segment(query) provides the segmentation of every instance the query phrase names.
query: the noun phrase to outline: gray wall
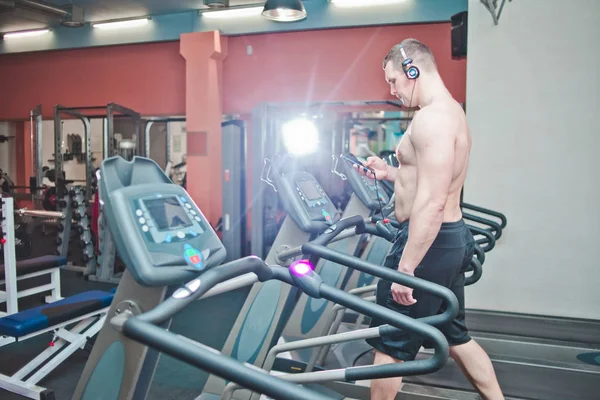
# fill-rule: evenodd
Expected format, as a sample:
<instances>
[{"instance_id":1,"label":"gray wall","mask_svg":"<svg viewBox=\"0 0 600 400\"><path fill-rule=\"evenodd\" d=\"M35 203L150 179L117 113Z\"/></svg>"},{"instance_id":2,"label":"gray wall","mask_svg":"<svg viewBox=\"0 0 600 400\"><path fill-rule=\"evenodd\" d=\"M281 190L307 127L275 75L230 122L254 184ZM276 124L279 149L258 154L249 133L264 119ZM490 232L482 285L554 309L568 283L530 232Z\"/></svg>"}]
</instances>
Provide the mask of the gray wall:
<instances>
[{"instance_id":1,"label":"gray wall","mask_svg":"<svg viewBox=\"0 0 600 400\"><path fill-rule=\"evenodd\" d=\"M598 113L600 109L598 71L600 67L600 0L518 0L507 2L498 26L494 26L490 15L479 0L469 0L467 86L467 114L473 137L473 147L469 177L465 190L465 200L504 212L509 220L505 235L486 260L482 281L467 290L467 307L493 310L600 319L600 189L597 175L600 150Z\"/></svg>"},{"instance_id":2,"label":"gray wall","mask_svg":"<svg viewBox=\"0 0 600 400\"><path fill-rule=\"evenodd\" d=\"M12 138L5 142L0 144L0 169L7 173L13 181L16 180L16 138ZM0 122L0 135L9 136L15 136L15 122Z\"/></svg>"}]
</instances>

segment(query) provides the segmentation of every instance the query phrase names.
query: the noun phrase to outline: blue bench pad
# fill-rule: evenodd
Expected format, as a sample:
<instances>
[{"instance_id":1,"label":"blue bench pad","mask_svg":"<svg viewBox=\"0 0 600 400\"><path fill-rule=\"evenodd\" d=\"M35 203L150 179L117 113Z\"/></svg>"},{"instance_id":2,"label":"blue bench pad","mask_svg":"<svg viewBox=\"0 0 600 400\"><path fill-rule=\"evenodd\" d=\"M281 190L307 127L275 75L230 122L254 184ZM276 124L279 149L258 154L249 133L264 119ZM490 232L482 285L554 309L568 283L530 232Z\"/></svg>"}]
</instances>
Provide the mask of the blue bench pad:
<instances>
[{"instance_id":1,"label":"blue bench pad","mask_svg":"<svg viewBox=\"0 0 600 400\"><path fill-rule=\"evenodd\" d=\"M35 332L101 309L109 306L115 294L101 291L87 291L50 304L46 304L38 307L0 318L0 335L15 337L21 337Z\"/></svg>"},{"instance_id":2,"label":"blue bench pad","mask_svg":"<svg viewBox=\"0 0 600 400\"><path fill-rule=\"evenodd\" d=\"M20 276L53 268L67 265L67 260L65 257L49 255L45 256L22 260L16 262L16 270L17 276ZM0 280L5 280L5 273L4 264L0 264Z\"/></svg>"}]
</instances>

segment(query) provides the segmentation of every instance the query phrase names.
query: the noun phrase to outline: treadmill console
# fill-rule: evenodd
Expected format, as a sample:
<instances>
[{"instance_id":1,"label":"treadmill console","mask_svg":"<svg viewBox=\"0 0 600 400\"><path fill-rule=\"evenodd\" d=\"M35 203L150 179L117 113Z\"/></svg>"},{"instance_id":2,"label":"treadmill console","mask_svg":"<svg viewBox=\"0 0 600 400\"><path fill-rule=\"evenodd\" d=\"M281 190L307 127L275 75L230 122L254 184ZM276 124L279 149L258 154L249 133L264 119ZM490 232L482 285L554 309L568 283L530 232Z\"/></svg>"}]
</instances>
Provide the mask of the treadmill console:
<instances>
[{"instance_id":1,"label":"treadmill console","mask_svg":"<svg viewBox=\"0 0 600 400\"><path fill-rule=\"evenodd\" d=\"M294 171L286 174L275 173L275 177L274 182L283 204L286 211L294 220L303 231L314 233L321 233L338 221L340 217L337 209L323 189L314 177L310 174L302 171L298 172Z\"/></svg>"},{"instance_id":2,"label":"treadmill console","mask_svg":"<svg viewBox=\"0 0 600 400\"><path fill-rule=\"evenodd\" d=\"M383 186L372 177L362 175L342 156L339 160L338 165L341 165L341 171L347 178L354 192L359 198L370 210L377 211L384 207L389 203L390 199L386 192L384 191Z\"/></svg>"},{"instance_id":3,"label":"treadmill console","mask_svg":"<svg viewBox=\"0 0 600 400\"><path fill-rule=\"evenodd\" d=\"M183 188L172 183L155 162L149 159L138 157L129 162L120 157L114 157L103 161L100 170L100 193L103 204L102 209L119 255L125 263L133 276L143 286L163 286L182 283L194 278L202 272L223 262L226 255L225 249L218 237L204 216Z\"/></svg>"}]
</instances>

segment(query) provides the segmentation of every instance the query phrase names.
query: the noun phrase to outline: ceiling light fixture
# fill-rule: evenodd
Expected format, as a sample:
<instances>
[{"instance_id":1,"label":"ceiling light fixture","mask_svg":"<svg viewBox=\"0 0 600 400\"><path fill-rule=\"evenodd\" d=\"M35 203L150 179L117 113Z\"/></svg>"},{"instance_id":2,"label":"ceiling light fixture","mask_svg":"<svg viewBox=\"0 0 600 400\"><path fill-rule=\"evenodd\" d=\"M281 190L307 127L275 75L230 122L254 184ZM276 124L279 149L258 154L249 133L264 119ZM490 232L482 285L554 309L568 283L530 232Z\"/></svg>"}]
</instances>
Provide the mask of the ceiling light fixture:
<instances>
[{"instance_id":1,"label":"ceiling light fixture","mask_svg":"<svg viewBox=\"0 0 600 400\"><path fill-rule=\"evenodd\" d=\"M130 28L143 26L148 24L150 18L143 18L139 19L134 19L117 21L97 23L92 23L92 27L106 30L126 28Z\"/></svg>"},{"instance_id":2,"label":"ceiling light fixture","mask_svg":"<svg viewBox=\"0 0 600 400\"><path fill-rule=\"evenodd\" d=\"M405 0L330 0L330 2L336 6L341 8L362 7L370 6L387 5L397 4L407 1Z\"/></svg>"},{"instance_id":3,"label":"ceiling light fixture","mask_svg":"<svg viewBox=\"0 0 600 400\"><path fill-rule=\"evenodd\" d=\"M289 22L304 20L307 16L305 8L301 0L267 0L261 15L270 20L280 22Z\"/></svg>"},{"instance_id":4,"label":"ceiling light fixture","mask_svg":"<svg viewBox=\"0 0 600 400\"><path fill-rule=\"evenodd\" d=\"M34 30L20 31L4 33L2 36L5 39L21 38L28 37L40 36L49 33L50 29L44 28L46 29L38 29Z\"/></svg>"},{"instance_id":5,"label":"ceiling light fixture","mask_svg":"<svg viewBox=\"0 0 600 400\"><path fill-rule=\"evenodd\" d=\"M262 7L243 7L239 8L231 8L222 10L212 11L200 11L200 15L204 18L211 19L218 19L239 18L244 17L259 16L262 11Z\"/></svg>"},{"instance_id":6,"label":"ceiling light fixture","mask_svg":"<svg viewBox=\"0 0 600 400\"><path fill-rule=\"evenodd\" d=\"M229 7L229 0L204 0L204 5L210 8L222 8Z\"/></svg>"}]
</instances>

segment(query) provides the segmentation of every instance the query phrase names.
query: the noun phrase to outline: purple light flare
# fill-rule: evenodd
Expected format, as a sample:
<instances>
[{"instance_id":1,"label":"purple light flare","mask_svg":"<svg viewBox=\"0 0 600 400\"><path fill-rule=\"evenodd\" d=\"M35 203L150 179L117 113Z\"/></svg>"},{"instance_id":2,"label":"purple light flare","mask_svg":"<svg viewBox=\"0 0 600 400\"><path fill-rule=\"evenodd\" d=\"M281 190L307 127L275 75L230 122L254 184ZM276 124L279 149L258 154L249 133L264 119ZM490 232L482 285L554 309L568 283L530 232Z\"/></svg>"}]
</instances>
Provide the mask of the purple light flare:
<instances>
[{"instance_id":1,"label":"purple light flare","mask_svg":"<svg viewBox=\"0 0 600 400\"><path fill-rule=\"evenodd\" d=\"M308 274L314 270L314 268L311 263L307 260L300 260L295 262L290 266L290 270L297 276L303 276Z\"/></svg>"}]
</instances>

